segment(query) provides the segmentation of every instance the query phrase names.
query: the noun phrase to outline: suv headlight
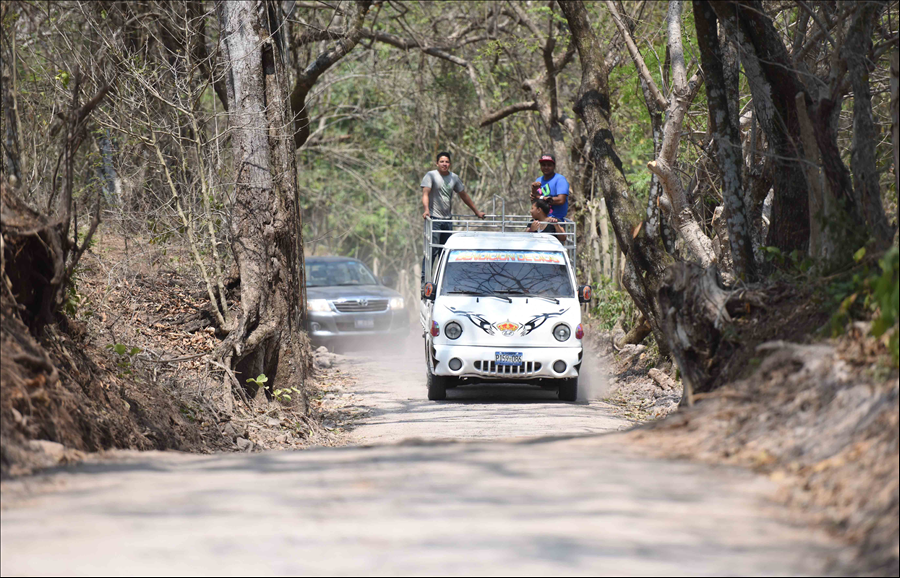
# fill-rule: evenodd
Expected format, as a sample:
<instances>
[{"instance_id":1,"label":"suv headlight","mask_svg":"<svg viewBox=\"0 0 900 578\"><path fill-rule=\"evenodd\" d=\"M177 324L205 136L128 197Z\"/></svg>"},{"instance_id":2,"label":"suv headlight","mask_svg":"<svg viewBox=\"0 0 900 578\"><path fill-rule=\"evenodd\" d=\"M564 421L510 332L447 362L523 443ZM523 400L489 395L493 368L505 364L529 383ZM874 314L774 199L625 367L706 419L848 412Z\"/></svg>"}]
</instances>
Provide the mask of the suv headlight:
<instances>
[{"instance_id":1,"label":"suv headlight","mask_svg":"<svg viewBox=\"0 0 900 578\"><path fill-rule=\"evenodd\" d=\"M404 299L401 297L397 297L390 300L390 309L393 310L404 309Z\"/></svg>"},{"instance_id":2,"label":"suv headlight","mask_svg":"<svg viewBox=\"0 0 900 578\"><path fill-rule=\"evenodd\" d=\"M571 334L571 331L567 325L563 324L559 324L553 328L553 334L556 339L561 342L568 340Z\"/></svg>"},{"instance_id":3,"label":"suv headlight","mask_svg":"<svg viewBox=\"0 0 900 578\"><path fill-rule=\"evenodd\" d=\"M307 301L307 310L311 312L327 312L331 311L330 305L327 300L323 299L312 299Z\"/></svg>"}]
</instances>

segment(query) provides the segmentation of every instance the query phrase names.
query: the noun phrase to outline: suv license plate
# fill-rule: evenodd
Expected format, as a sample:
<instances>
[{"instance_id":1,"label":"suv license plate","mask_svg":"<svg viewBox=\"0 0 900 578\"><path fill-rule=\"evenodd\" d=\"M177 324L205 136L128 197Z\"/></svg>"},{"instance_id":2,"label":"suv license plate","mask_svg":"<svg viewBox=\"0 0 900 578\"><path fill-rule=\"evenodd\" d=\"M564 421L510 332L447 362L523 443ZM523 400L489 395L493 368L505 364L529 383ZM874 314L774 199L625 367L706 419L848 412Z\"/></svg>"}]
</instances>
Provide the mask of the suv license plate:
<instances>
[{"instance_id":1,"label":"suv license plate","mask_svg":"<svg viewBox=\"0 0 900 578\"><path fill-rule=\"evenodd\" d=\"M357 329L374 329L374 319L356 319L354 322L354 327Z\"/></svg>"},{"instance_id":2,"label":"suv license plate","mask_svg":"<svg viewBox=\"0 0 900 578\"><path fill-rule=\"evenodd\" d=\"M523 363L522 356L523 356L522 352L495 352L495 361L497 365L508 366L521 366Z\"/></svg>"}]
</instances>

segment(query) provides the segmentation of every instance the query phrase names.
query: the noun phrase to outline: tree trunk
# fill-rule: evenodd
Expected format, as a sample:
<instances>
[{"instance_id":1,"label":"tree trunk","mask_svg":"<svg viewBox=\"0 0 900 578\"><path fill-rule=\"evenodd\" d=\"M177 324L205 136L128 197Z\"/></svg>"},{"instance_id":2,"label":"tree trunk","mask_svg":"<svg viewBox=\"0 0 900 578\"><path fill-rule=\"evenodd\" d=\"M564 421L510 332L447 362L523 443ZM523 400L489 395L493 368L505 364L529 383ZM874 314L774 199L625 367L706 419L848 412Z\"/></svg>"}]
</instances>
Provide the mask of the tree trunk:
<instances>
[{"instance_id":1,"label":"tree trunk","mask_svg":"<svg viewBox=\"0 0 900 578\"><path fill-rule=\"evenodd\" d=\"M218 14L225 55L229 63L227 78L230 129L232 136L235 190L231 218L232 245L241 280L241 314L235 329L228 334L216 354L225 367L233 371L241 385L261 374L268 376L268 387L300 387L306 368L305 303L304 268L296 168L283 53L268 31L277 29L280 23L268 21L278 10L265 10L261 18L254 4L235 0L218 4ZM224 396L225 410L231 407L230 380L226 374Z\"/></svg>"},{"instance_id":2,"label":"tree trunk","mask_svg":"<svg viewBox=\"0 0 900 578\"><path fill-rule=\"evenodd\" d=\"M16 113L16 93L10 88L14 88L15 62L10 62L5 56L4 51L0 51L0 92L0 104L2 104L3 124L5 128L3 139L3 170L11 186L16 187L22 180L19 150L18 117ZM15 42L15 30L11 34L11 42Z\"/></svg>"},{"instance_id":3,"label":"tree trunk","mask_svg":"<svg viewBox=\"0 0 900 578\"><path fill-rule=\"evenodd\" d=\"M710 391L715 375L710 369L722 344L725 325L731 321L730 313L735 309L732 300L740 305L741 299L735 299L741 292L728 292L720 286L714 268L704 269L692 263L677 263L667 270L658 295L661 308L665 313L662 321L670 350L681 372L685 388L685 396L682 401L690 402L690 394Z\"/></svg>"},{"instance_id":4,"label":"tree trunk","mask_svg":"<svg viewBox=\"0 0 900 578\"><path fill-rule=\"evenodd\" d=\"M599 217L600 245L602 268L602 273L609 279L612 275L612 267L610 250L609 223L605 201L601 198L599 204Z\"/></svg>"},{"instance_id":5,"label":"tree trunk","mask_svg":"<svg viewBox=\"0 0 900 578\"><path fill-rule=\"evenodd\" d=\"M602 201L593 197L587 204L588 214L589 233L588 238L588 253L590 257L590 265L587 269L588 273L588 284L593 285L594 281L594 273L602 274L601 255L600 238L598 232L599 228L598 219L599 206Z\"/></svg>"},{"instance_id":6,"label":"tree trunk","mask_svg":"<svg viewBox=\"0 0 900 578\"><path fill-rule=\"evenodd\" d=\"M868 53L870 48L873 29L886 2L870 1L861 4L851 22L841 54L847 62L847 69L853 90L853 127L851 165L856 203L861 209L878 249L884 250L890 246L894 233L886 218L882 204L875 153L878 136L873 118L869 77Z\"/></svg>"},{"instance_id":7,"label":"tree trunk","mask_svg":"<svg viewBox=\"0 0 900 578\"><path fill-rule=\"evenodd\" d=\"M742 181L742 164L741 143L737 119L733 117L734 112L727 93L736 79L726 79L722 47L718 35L717 18L707 1L694 0L694 14L702 64L705 72L710 124L710 129L717 147L720 171L722 175L722 190L725 206L725 214L735 277L747 281L753 281L756 277L756 268L750 238L749 222L744 205Z\"/></svg>"},{"instance_id":8,"label":"tree trunk","mask_svg":"<svg viewBox=\"0 0 900 578\"><path fill-rule=\"evenodd\" d=\"M771 154L775 155L775 194L766 244L780 248L785 254L794 250L807 251L809 236L809 209L805 174L802 165L802 151L798 149L794 137L799 134L799 123L795 101L795 94L806 91L798 79L792 62L771 20L766 14L760 1L742 1L737 3L715 2L709 3L722 23L726 34L737 41L753 98L755 112L767 137Z\"/></svg>"},{"instance_id":9,"label":"tree trunk","mask_svg":"<svg viewBox=\"0 0 900 578\"><path fill-rule=\"evenodd\" d=\"M658 342L664 342L658 323L659 313L654 306L658 280L668 260L659 240L646 234L642 217L643 208L629 190L622 171L622 163L616 152L610 121L610 108L607 66L597 38L590 24L584 4L580 1L563 1L559 3L569 25L580 59L582 70L581 84L577 93L574 111L583 120L590 147L590 161L598 174L601 189L617 241L634 275L625 274L626 288L637 306L650 322Z\"/></svg>"},{"instance_id":10,"label":"tree trunk","mask_svg":"<svg viewBox=\"0 0 900 578\"><path fill-rule=\"evenodd\" d=\"M663 130L663 136L658 155L655 160L648 163L648 169L657 176L671 205L671 212L681 237L691 256L704 267L710 266L716 261L711 241L704 233L690 205L680 177L676 174L677 152L681 137L684 118L700 84L699 76L689 82L686 75L681 36L681 20L682 4L680 0L672 0L669 4L667 19L668 45L672 71L672 89L666 114L666 120ZM648 221L648 234L652 234L652 229Z\"/></svg>"},{"instance_id":11,"label":"tree trunk","mask_svg":"<svg viewBox=\"0 0 900 578\"><path fill-rule=\"evenodd\" d=\"M895 183L898 178L898 170L900 170L900 47L894 47L891 63L891 82L892 122L893 158Z\"/></svg>"}]
</instances>

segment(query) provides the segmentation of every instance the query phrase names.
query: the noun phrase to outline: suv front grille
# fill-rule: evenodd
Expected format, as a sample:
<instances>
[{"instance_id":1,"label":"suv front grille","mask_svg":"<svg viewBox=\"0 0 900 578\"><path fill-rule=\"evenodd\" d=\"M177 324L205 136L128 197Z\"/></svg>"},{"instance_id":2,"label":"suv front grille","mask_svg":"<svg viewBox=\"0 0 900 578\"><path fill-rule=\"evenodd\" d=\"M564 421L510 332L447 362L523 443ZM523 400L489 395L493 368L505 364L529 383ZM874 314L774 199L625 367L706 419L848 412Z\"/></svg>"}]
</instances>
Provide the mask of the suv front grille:
<instances>
[{"instance_id":1,"label":"suv front grille","mask_svg":"<svg viewBox=\"0 0 900 578\"><path fill-rule=\"evenodd\" d=\"M370 299L368 300L357 300L335 301L333 303L337 311L344 313L363 312L372 312L385 311L388 306L388 299Z\"/></svg>"},{"instance_id":2,"label":"suv front grille","mask_svg":"<svg viewBox=\"0 0 900 578\"><path fill-rule=\"evenodd\" d=\"M494 361L485 360L483 361L475 361L474 364L475 369L486 375L517 375L524 376L533 375L541 369L542 365L540 362L525 362L520 366L499 365Z\"/></svg>"}]
</instances>

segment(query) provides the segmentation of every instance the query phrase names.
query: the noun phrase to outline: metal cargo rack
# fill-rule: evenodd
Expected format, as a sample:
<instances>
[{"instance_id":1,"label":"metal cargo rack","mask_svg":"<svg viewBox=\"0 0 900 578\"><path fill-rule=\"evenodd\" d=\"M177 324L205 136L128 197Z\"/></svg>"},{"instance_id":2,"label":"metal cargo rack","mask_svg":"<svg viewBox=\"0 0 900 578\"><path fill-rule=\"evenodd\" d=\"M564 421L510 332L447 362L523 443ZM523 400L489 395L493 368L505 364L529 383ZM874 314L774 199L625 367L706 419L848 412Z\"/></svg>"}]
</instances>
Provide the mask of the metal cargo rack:
<instances>
[{"instance_id":1,"label":"metal cargo rack","mask_svg":"<svg viewBox=\"0 0 900 578\"><path fill-rule=\"evenodd\" d=\"M437 219L431 218L425 219L424 232L424 263L426 274L426 280L432 280L432 248L438 248L443 249L444 244L432 243L433 233L446 233L451 235L460 232L498 232L502 233L523 232L530 226L534 219L529 215L506 215L505 210L505 200L496 195L492 200L492 214L486 214L484 219L480 219L472 215L463 215L453 214L450 219ZM576 223L572 221L563 221L556 223L563 229L564 247L574 268L576 264ZM434 229L434 223L450 223L452 229L448 231ZM499 203L500 213L496 212Z\"/></svg>"}]
</instances>

